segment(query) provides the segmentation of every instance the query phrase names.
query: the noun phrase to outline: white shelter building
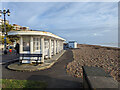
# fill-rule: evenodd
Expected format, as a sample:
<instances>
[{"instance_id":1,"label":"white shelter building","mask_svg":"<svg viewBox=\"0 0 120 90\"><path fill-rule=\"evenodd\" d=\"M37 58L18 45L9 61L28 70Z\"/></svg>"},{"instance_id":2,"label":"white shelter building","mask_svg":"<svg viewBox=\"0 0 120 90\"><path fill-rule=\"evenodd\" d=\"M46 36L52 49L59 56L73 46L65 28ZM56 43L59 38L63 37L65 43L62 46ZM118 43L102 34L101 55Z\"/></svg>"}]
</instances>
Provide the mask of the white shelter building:
<instances>
[{"instance_id":1,"label":"white shelter building","mask_svg":"<svg viewBox=\"0 0 120 90\"><path fill-rule=\"evenodd\" d=\"M8 32L8 35L19 35L20 52L20 54L42 54L41 61L39 61L43 63L45 58L50 58L54 55L55 55L63 50L63 42L66 40L62 38L49 32L39 31L25 30L27 31L12 31Z\"/></svg>"},{"instance_id":2,"label":"white shelter building","mask_svg":"<svg viewBox=\"0 0 120 90\"><path fill-rule=\"evenodd\" d=\"M68 47L71 48L77 48L77 42L75 41L69 41L68 43Z\"/></svg>"}]
</instances>

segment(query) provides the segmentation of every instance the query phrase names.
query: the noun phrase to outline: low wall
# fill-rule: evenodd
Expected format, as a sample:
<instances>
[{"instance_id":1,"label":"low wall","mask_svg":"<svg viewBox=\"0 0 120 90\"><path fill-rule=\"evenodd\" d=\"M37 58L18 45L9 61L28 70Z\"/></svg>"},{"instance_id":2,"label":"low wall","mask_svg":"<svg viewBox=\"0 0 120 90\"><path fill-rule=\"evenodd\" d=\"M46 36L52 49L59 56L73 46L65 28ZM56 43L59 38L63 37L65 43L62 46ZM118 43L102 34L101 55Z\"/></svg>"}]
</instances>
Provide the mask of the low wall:
<instances>
[{"instance_id":1,"label":"low wall","mask_svg":"<svg viewBox=\"0 0 120 90\"><path fill-rule=\"evenodd\" d=\"M99 67L92 67L85 66L81 67L83 68L83 83L84 89L95 90L98 88L101 89L107 89L105 88L109 89L108 88L112 90L113 89L114 90L118 90L118 82L115 80L101 68Z\"/></svg>"}]
</instances>

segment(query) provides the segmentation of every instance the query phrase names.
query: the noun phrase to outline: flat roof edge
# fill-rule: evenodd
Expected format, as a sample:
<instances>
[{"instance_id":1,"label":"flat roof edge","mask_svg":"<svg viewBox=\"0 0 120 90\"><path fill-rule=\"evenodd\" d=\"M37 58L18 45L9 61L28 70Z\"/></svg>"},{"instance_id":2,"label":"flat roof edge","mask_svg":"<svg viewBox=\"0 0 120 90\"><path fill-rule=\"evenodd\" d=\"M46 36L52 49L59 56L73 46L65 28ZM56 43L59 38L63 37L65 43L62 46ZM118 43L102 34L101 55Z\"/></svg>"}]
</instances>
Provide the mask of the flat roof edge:
<instances>
[{"instance_id":1,"label":"flat roof edge","mask_svg":"<svg viewBox=\"0 0 120 90\"><path fill-rule=\"evenodd\" d=\"M8 32L8 35L33 35L37 36L35 35L47 36L51 37L65 41L66 41L66 40L56 35L49 32L39 31L12 31ZM38 32L39 32L39 33L38 34Z\"/></svg>"}]
</instances>

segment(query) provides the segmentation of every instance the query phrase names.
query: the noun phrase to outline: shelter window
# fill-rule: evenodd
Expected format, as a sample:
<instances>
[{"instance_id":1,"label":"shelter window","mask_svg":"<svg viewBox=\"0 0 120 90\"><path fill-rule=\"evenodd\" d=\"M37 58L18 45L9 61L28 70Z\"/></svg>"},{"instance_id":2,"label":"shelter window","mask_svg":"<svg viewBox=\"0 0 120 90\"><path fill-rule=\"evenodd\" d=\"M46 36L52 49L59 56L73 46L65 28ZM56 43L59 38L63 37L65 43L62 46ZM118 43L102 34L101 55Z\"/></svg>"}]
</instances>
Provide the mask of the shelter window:
<instances>
[{"instance_id":1,"label":"shelter window","mask_svg":"<svg viewBox=\"0 0 120 90\"><path fill-rule=\"evenodd\" d=\"M40 49L40 39L38 38L33 38L33 50L35 51Z\"/></svg>"},{"instance_id":2,"label":"shelter window","mask_svg":"<svg viewBox=\"0 0 120 90\"><path fill-rule=\"evenodd\" d=\"M49 44L48 40L45 40L45 48L49 48Z\"/></svg>"},{"instance_id":3,"label":"shelter window","mask_svg":"<svg viewBox=\"0 0 120 90\"><path fill-rule=\"evenodd\" d=\"M23 38L23 51L30 51L30 38L24 37Z\"/></svg>"}]
</instances>

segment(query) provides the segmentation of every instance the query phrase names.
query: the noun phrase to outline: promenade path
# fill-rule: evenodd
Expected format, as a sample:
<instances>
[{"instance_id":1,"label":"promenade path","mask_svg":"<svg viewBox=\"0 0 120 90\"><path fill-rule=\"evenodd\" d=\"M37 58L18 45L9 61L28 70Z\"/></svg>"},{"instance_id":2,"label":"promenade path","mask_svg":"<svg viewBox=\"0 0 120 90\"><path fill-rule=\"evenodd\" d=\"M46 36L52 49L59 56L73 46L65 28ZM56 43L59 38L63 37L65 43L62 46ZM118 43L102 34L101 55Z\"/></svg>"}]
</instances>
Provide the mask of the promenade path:
<instances>
[{"instance_id":1,"label":"promenade path","mask_svg":"<svg viewBox=\"0 0 120 90\"><path fill-rule=\"evenodd\" d=\"M66 69L67 64L73 60L73 55L71 50L67 50L58 60L58 62L57 62L50 68L45 70L30 72L22 72L14 71L6 69L6 65L2 65L2 78L5 79L11 79L26 80L33 80L44 81L48 83L48 87L46 88L82 88L82 79L80 78L76 78L67 74Z\"/></svg>"},{"instance_id":2,"label":"promenade path","mask_svg":"<svg viewBox=\"0 0 120 90\"><path fill-rule=\"evenodd\" d=\"M2 64L12 61L16 60L19 56L20 55L16 55L14 50L12 53L9 53L9 52L5 55L0 55L0 64Z\"/></svg>"}]
</instances>

